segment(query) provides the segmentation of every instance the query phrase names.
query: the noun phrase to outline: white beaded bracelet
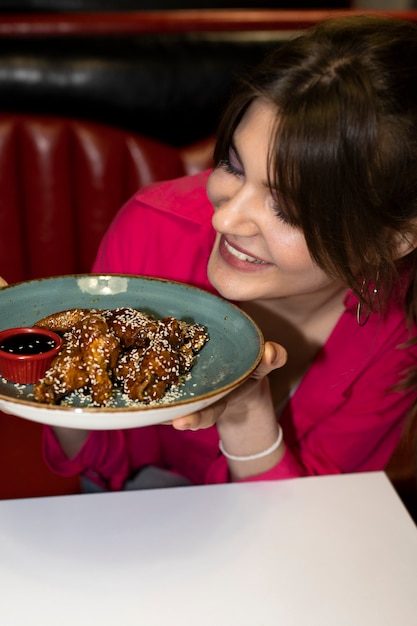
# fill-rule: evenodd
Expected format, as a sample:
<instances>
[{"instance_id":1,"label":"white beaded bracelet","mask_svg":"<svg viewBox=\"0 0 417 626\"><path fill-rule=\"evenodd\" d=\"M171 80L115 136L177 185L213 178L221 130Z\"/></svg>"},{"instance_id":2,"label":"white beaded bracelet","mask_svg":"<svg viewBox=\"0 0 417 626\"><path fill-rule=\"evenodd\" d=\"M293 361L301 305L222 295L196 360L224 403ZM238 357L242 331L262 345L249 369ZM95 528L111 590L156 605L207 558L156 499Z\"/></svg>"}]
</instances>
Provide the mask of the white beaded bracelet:
<instances>
[{"instance_id":1,"label":"white beaded bracelet","mask_svg":"<svg viewBox=\"0 0 417 626\"><path fill-rule=\"evenodd\" d=\"M281 445L283 438L283 432L280 426L278 426L279 430L277 439L270 447L263 451L258 453L245 456L239 456L228 453L224 448L223 444L221 440L219 442L219 448L222 454L228 459L234 461L250 461L260 459L267 456L276 450Z\"/></svg>"}]
</instances>

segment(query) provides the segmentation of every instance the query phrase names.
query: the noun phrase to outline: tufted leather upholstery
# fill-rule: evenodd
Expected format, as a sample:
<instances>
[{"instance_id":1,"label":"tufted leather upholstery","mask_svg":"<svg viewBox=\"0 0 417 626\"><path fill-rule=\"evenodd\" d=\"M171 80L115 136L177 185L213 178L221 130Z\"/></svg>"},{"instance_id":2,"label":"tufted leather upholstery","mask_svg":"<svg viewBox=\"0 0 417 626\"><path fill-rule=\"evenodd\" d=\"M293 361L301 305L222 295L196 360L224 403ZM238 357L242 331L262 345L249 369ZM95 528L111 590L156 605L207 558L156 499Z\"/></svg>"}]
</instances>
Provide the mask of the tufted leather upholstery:
<instances>
[{"instance_id":1,"label":"tufted leather upholstery","mask_svg":"<svg viewBox=\"0 0 417 626\"><path fill-rule=\"evenodd\" d=\"M137 189L151 182L175 177L205 169L211 164L212 138L195 146L177 149L120 129L84 121L53 117L0 114L0 273L9 283L47 276L89 271L101 237L118 209Z\"/></svg>"}]
</instances>

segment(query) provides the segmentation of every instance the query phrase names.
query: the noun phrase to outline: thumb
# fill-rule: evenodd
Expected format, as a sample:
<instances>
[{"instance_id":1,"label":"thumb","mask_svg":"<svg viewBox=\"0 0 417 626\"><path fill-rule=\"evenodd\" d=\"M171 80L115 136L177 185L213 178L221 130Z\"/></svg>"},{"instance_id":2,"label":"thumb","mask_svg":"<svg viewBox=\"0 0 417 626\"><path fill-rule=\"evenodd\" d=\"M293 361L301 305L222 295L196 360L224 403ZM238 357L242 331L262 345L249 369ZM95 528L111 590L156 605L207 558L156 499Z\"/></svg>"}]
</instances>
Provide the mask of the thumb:
<instances>
[{"instance_id":1,"label":"thumb","mask_svg":"<svg viewBox=\"0 0 417 626\"><path fill-rule=\"evenodd\" d=\"M264 377L272 371L281 367L287 362L287 351L282 345L271 341L265 342L264 351L261 361L253 374L253 378L259 379Z\"/></svg>"}]
</instances>

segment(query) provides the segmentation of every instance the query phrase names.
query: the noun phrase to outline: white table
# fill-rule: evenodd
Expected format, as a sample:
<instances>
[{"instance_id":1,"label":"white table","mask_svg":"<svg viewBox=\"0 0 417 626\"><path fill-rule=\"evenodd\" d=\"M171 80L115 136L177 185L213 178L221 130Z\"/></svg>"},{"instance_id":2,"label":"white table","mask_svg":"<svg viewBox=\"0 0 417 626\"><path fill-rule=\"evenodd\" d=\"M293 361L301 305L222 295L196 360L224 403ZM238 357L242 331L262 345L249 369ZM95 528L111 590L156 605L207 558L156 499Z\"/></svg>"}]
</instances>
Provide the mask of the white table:
<instances>
[{"instance_id":1,"label":"white table","mask_svg":"<svg viewBox=\"0 0 417 626\"><path fill-rule=\"evenodd\" d=\"M240 484L6 501L0 502L0 625L8 626L318 626L417 626L417 529L383 473L335 477L307 478L271 483Z\"/></svg>"}]
</instances>

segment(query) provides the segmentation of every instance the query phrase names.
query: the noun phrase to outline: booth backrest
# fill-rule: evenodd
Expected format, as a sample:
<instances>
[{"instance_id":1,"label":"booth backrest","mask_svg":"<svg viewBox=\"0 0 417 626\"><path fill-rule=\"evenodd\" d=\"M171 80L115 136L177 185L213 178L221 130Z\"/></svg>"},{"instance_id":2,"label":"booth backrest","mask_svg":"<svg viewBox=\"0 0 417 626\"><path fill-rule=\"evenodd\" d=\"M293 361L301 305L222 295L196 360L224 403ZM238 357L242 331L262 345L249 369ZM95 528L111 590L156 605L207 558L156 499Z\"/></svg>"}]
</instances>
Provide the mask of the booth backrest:
<instances>
[{"instance_id":1,"label":"booth backrest","mask_svg":"<svg viewBox=\"0 0 417 626\"><path fill-rule=\"evenodd\" d=\"M352 12L326 9L310 11L256 10L197 10L112 12L0 14L0 111L63 116L110 124L176 146L187 146L215 133L221 113L236 80L285 39L299 30L330 16ZM56 0L47 3L51 11L64 4ZM402 16L416 20L417 12L402 12ZM83 6L80 0L73 6Z\"/></svg>"},{"instance_id":2,"label":"booth backrest","mask_svg":"<svg viewBox=\"0 0 417 626\"><path fill-rule=\"evenodd\" d=\"M1 114L0 119L0 271L8 282L12 282L54 275L89 271L101 238L115 213L136 190L151 182L177 177L209 167L211 139L201 146L178 149L123 130L80 120L52 117Z\"/></svg>"}]
</instances>

